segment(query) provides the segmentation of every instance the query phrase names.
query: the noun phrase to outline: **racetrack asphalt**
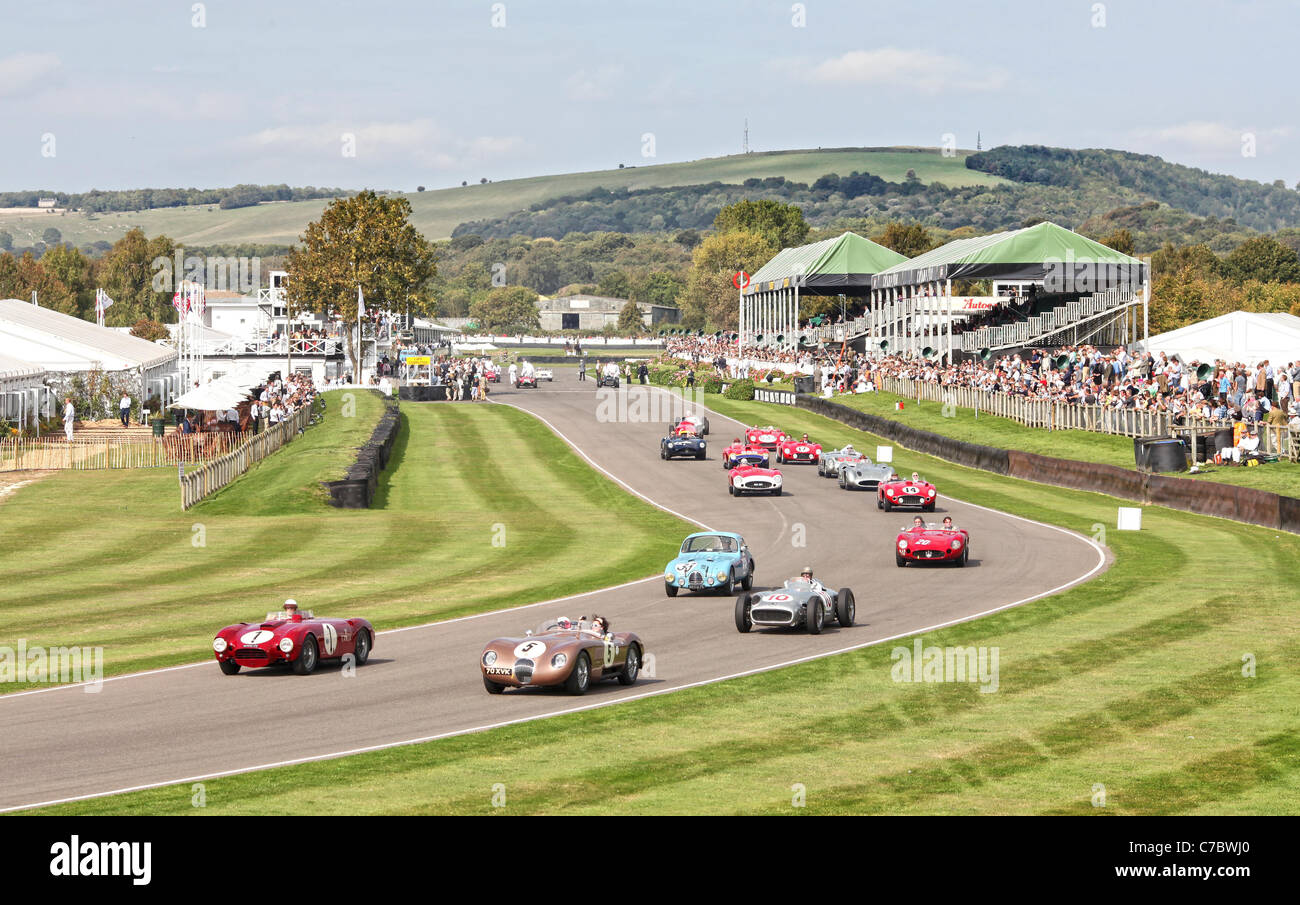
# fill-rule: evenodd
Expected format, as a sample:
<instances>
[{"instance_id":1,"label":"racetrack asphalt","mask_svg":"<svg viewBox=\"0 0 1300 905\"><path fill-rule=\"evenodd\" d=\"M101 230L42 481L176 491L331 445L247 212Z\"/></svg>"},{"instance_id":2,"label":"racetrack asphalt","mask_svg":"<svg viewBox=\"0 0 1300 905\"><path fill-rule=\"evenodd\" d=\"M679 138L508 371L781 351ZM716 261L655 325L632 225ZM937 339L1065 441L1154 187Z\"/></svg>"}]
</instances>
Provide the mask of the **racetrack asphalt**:
<instances>
[{"instance_id":1,"label":"racetrack asphalt","mask_svg":"<svg viewBox=\"0 0 1300 905\"><path fill-rule=\"evenodd\" d=\"M756 589L776 586L808 564L828 587L852 587L857 603L856 625L846 629L830 623L821 635L775 630L736 631L731 596L681 594L666 598L661 575L573 598L390 631L379 630L372 660L350 677L329 663L308 678L270 669L223 676L213 661L109 679L94 693L75 685L0 696L0 811L217 776L442 737L657 694L931 630L1051 594L1101 573L1108 561L1104 550L1084 536L944 497L942 485L934 522L947 514L971 533L971 559L967 568L894 566L894 536L914 513L878 511L872 493L844 491L809 465L784 465L784 495L731 498L719 455L741 426L711 411L708 459L661 461L658 442L667 429L668 393L655 387L597 391L594 382L562 372L536 390L493 389L494 403L516 406L544 420L595 466L633 492L709 529L737 531L745 536L757 563ZM543 688L487 695L477 661L486 641L502 635L519 635L551 616L595 613L608 616L614 630L638 632L653 660L653 672L627 688L612 682L597 684L582 698ZM593 551L619 538L592 538ZM660 416L640 419L647 407Z\"/></svg>"}]
</instances>

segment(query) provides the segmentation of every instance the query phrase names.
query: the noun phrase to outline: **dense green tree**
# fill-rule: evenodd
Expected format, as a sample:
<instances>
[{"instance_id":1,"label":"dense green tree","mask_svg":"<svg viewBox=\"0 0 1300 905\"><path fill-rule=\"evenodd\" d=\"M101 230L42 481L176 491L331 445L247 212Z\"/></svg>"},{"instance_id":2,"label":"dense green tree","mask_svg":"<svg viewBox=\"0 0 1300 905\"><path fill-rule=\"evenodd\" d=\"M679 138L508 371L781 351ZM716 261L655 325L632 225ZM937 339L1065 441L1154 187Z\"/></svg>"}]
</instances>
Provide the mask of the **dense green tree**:
<instances>
[{"instance_id":1,"label":"dense green tree","mask_svg":"<svg viewBox=\"0 0 1300 905\"><path fill-rule=\"evenodd\" d=\"M92 262L77 249L69 245L58 245L49 249L41 258L40 262L43 268L51 273L72 293L74 310L66 312L85 319L94 319L94 289L92 277L93 268Z\"/></svg>"},{"instance_id":2,"label":"dense green tree","mask_svg":"<svg viewBox=\"0 0 1300 905\"><path fill-rule=\"evenodd\" d=\"M1300 257L1294 249L1280 243L1271 236L1260 236L1245 241L1232 251L1223 262L1223 270L1226 276L1240 283L1253 279L1263 282L1282 282L1289 283L1300 282Z\"/></svg>"},{"instance_id":3,"label":"dense green tree","mask_svg":"<svg viewBox=\"0 0 1300 905\"><path fill-rule=\"evenodd\" d=\"M471 305L469 315L481 328L494 333L510 334L537 330L539 326L539 313L537 305L537 293L523 286L496 287Z\"/></svg>"},{"instance_id":4,"label":"dense green tree","mask_svg":"<svg viewBox=\"0 0 1300 905\"><path fill-rule=\"evenodd\" d=\"M927 229L921 223L908 223L891 222L879 236L873 237L873 241L910 258L928 251L937 246Z\"/></svg>"},{"instance_id":5,"label":"dense green tree","mask_svg":"<svg viewBox=\"0 0 1300 905\"><path fill-rule=\"evenodd\" d=\"M778 251L783 248L797 246L803 243L810 229L800 208L792 204L785 204L772 200L751 201L745 200L723 207L716 216L713 224L718 233L746 232L760 236Z\"/></svg>"},{"instance_id":6,"label":"dense green tree","mask_svg":"<svg viewBox=\"0 0 1300 905\"><path fill-rule=\"evenodd\" d=\"M300 243L288 254L289 294L301 310L335 311L347 328L349 354L355 369L358 353L351 338L358 319L358 288L364 293L367 312L380 308L431 316L437 308L429 286L437 273L435 249L410 222L411 205L404 196L381 196L367 190L351 198L336 199L307 228Z\"/></svg>"},{"instance_id":7,"label":"dense green tree","mask_svg":"<svg viewBox=\"0 0 1300 905\"><path fill-rule=\"evenodd\" d=\"M738 324L739 294L733 282L736 272L743 271L752 274L776 252L773 241L761 235L746 231L731 231L707 237L695 251L686 289L680 298L683 325L695 329L711 326L724 329L734 329Z\"/></svg>"},{"instance_id":8,"label":"dense green tree","mask_svg":"<svg viewBox=\"0 0 1300 905\"><path fill-rule=\"evenodd\" d=\"M644 329L644 321L640 309L634 301L629 300L621 309L617 324L619 332L625 335L642 333Z\"/></svg>"},{"instance_id":9,"label":"dense green tree","mask_svg":"<svg viewBox=\"0 0 1300 905\"><path fill-rule=\"evenodd\" d=\"M1127 229L1114 229L1113 231L1099 240L1101 244L1127 255L1134 255L1134 241L1131 232Z\"/></svg>"},{"instance_id":10,"label":"dense green tree","mask_svg":"<svg viewBox=\"0 0 1300 905\"><path fill-rule=\"evenodd\" d=\"M141 318L164 322L175 321L175 312L171 303L175 286L169 277L175 245L167 236L146 237L142 230L134 228L115 244L94 268L94 281L108 292L115 304L107 311L106 322L111 326L129 326Z\"/></svg>"}]
</instances>

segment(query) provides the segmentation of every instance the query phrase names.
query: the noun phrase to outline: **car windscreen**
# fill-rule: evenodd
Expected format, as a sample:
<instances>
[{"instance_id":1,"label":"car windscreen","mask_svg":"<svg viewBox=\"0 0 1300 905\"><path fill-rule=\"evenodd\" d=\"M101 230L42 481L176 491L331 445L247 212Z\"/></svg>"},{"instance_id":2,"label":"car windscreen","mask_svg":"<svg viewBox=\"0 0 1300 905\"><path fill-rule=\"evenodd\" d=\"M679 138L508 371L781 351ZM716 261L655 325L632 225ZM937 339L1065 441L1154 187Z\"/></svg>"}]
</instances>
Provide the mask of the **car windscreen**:
<instances>
[{"instance_id":1,"label":"car windscreen","mask_svg":"<svg viewBox=\"0 0 1300 905\"><path fill-rule=\"evenodd\" d=\"M688 538L683 544L680 552L685 553L718 552L735 552L736 546L734 539L717 535Z\"/></svg>"}]
</instances>

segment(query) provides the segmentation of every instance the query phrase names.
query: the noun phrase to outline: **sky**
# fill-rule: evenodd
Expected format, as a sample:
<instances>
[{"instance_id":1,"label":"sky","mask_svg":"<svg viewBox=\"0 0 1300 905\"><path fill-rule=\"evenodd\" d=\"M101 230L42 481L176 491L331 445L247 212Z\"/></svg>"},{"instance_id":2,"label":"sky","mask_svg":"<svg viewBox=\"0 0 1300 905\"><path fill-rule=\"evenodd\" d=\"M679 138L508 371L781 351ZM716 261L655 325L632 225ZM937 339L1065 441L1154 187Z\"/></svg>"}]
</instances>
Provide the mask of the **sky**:
<instances>
[{"instance_id":1,"label":"sky","mask_svg":"<svg viewBox=\"0 0 1300 905\"><path fill-rule=\"evenodd\" d=\"M894 145L939 146L951 134L960 148L1014 144L1118 148L1260 181L1300 182L1300 131L1293 69L1300 0L992 0L856 0L693 0L420 0L94 0L0 0L0 191L215 187L244 183L414 190L471 182L688 160L741 152L746 118L751 150Z\"/></svg>"}]
</instances>

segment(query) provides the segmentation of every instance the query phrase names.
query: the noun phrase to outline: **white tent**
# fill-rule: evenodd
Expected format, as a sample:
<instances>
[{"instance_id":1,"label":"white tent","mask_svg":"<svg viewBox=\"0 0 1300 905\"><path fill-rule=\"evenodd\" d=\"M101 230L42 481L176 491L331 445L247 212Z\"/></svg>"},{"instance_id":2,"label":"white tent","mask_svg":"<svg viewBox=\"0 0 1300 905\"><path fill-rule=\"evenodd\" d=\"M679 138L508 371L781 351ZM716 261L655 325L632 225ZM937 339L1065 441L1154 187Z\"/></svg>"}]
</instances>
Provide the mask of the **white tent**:
<instances>
[{"instance_id":1,"label":"white tent","mask_svg":"<svg viewBox=\"0 0 1300 905\"><path fill-rule=\"evenodd\" d=\"M1275 364L1300 360L1300 318L1284 313L1256 313L1237 311L1150 337L1146 348L1155 353L1177 354L1183 361L1212 362L1217 359L1254 365L1266 359Z\"/></svg>"},{"instance_id":2,"label":"white tent","mask_svg":"<svg viewBox=\"0 0 1300 905\"><path fill-rule=\"evenodd\" d=\"M255 377L252 372L246 370L238 373L229 374L208 382L185 393L176 399L168 408L207 411L219 411L233 408L248 398L252 389L262 384L264 378Z\"/></svg>"}]
</instances>

